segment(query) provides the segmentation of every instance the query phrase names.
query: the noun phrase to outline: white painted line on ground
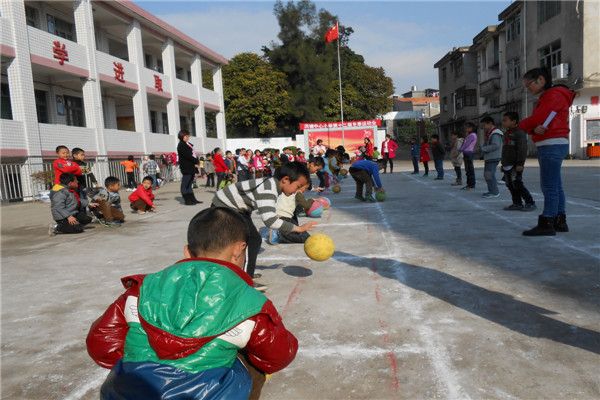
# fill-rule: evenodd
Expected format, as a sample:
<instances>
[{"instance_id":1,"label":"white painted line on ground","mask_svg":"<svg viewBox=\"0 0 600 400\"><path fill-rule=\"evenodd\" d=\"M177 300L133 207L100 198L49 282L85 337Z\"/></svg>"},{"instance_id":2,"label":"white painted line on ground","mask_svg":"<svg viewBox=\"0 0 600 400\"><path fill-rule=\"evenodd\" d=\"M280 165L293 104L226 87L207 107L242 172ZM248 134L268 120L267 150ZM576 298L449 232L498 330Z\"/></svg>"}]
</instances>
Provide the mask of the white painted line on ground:
<instances>
[{"instance_id":1,"label":"white painted line on ground","mask_svg":"<svg viewBox=\"0 0 600 400\"><path fill-rule=\"evenodd\" d=\"M529 227L516 222L513 220L492 210L490 210L484 207L479 203L451 192L443 191L447 195L457 199L459 199L477 208L487 212L496 217L504 221L523 229L531 228ZM583 248L579 245L572 244L566 240L558 236L548 236L548 238L558 242L571 249L585 254L597 260L600 260L600 256L596 249L591 248L587 249ZM418 180L408 175L405 175L414 181L429 187L434 188L429 182ZM435 187L437 189L441 189L436 187Z\"/></svg>"},{"instance_id":2,"label":"white painted line on ground","mask_svg":"<svg viewBox=\"0 0 600 400\"><path fill-rule=\"evenodd\" d=\"M391 254L386 255L378 253L379 254L370 254L361 256L349 255L338 255L334 254L330 260L338 261L355 260L369 259L374 258L379 258L394 259L395 255ZM299 257L274 256L268 257L259 257L259 261L293 261L298 262L300 261Z\"/></svg>"},{"instance_id":3,"label":"white painted line on ground","mask_svg":"<svg viewBox=\"0 0 600 400\"><path fill-rule=\"evenodd\" d=\"M350 222L348 223L320 223L319 222L318 227L322 227L327 226L327 227L332 226L353 226L374 225L380 225L379 223L371 222Z\"/></svg>"}]
</instances>

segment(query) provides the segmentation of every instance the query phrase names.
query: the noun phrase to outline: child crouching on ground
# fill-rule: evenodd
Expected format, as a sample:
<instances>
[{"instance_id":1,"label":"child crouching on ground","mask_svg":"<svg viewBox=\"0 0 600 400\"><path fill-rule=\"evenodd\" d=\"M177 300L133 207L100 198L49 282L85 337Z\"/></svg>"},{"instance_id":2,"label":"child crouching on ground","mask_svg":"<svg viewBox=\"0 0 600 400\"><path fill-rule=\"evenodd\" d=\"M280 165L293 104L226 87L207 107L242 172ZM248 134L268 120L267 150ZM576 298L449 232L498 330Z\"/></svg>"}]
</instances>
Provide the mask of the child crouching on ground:
<instances>
[{"instance_id":1,"label":"child crouching on ground","mask_svg":"<svg viewBox=\"0 0 600 400\"><path fill-rule=\"evenodd\" d=\"M152 191L153 178L149 176L143 177L142 183L138 186L136 190L130 194L128 198L130 202L130 206L133 211L137 211L139 215L149 211L154 212L156 207L153 202L155 197Z\"/></svg>"},{"instance_id":2,"label":"child crouching on ground","mask_svg":"<svg viewBox=\"0 0 600 400\"><path fill-rule=\"evenodd\" d=\"M52 218L56 221L56 226L51 226L49 233L52 235L57 233L74 234L83 232L84 226L90 223L92 219L85 211L88 204L87 199L79 197L78 188L78 181L75 175L70 173L62 173L60 177L60 182L54 185L50 193L51 207ZM93 208L98 204L92 203L88 205Z\"/></svg>"},{"instance_id":3,"label":"child crouching on ground","mask_svg":"<svg viewBox=\"0 0 600 400\"><path fill-rule=\"evenodd\" d=\"M383 191L383 189L379 173L379 165L373 161L367 160L360 160L354 162L349 169L350 174L356 182L356 191L355 198L362 201L371 202L376 202L376 199L372 196L373 188L373 182L375 182L376 191ZM363 198L363 189L366 185L365 195Z\"/></svg>"},{"instance_id":4,"label":"child crouching on ground","mask_svg":"<svg viewBox=\"0 0 600 400\"><path fill-rule=\"evenodd\" d=\"M107 225L114 226L120 226L125 220L124 214L121 205L121 200L119 192L121 187L120 180L112 175L106 178L104 183L105 187L99 189L97 193L93 196L93 200L98 204L94 214Z\"/></svg>"},{"instance_id":5,"label":"child crouching on ground","mask_svg":"<svg viewBox=\"0 0 600 400\"><path fill-rule=\"evenodd\" d=\"M299 209L307 213L315 200L305 198L303 193L309 186L308 184L298 190L295 194L287 195L284 193L280 194L277 201L276 210L278 217L285 221L289 222L296 226L299 226L298 215ZM268 243L274 245L280 243L304 243L311 235L307 232L280 232L275 229L269 229Z\"/></svg>"},{"instance_id":6,"label":"child crouching on ground","mask_svg":"<svg viewBox=\"0 0 600 400\"><path fill-rule=\"evenodd\" d=\"M112 370L100 389L100 398L104 400L113 399L258 399L267 374L271 374L283 369L294 360L298 347L298 340L285 327L280 316L271 301L252 287L252 278L243 271L249 231L245 218L237 211L227 208L212 207L199 212L190 222L187 235L188 244L184 248L184 259L161 271L152 274L127 276L121 280L126 290L91 327L86 341L88 353L98 365Z\"/></svg>"}]
</instances>

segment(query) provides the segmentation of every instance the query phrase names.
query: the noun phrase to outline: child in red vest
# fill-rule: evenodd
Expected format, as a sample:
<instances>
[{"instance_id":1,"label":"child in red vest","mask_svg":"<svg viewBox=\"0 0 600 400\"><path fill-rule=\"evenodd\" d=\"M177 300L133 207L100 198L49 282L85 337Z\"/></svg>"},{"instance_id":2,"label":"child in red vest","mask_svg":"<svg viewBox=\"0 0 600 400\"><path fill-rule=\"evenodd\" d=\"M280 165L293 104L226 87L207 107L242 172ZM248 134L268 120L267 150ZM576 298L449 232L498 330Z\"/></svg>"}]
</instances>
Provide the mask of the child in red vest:
<instances>
[{"instance_id":1,"label":"child in red vest","mask_svg":"<svg viewBox=\"0 0 600 400\"><path fill-rule=\"evenodd\" d=\"M429 149L430 147L428 143L428 139L429 138L426 137L422 138L422 143L420 147L420 160L423 164L425 171L424 175L422 176L428 176L429 170L428 162L430 161Z\"/></svg>"},{"instance_id":2,"label":"child in red vest","mask_svg":"<svg viewBox=\"0 0 600 400\"><path fill-rule=\"evenodd\" d=\"M143 214L148 211L154 212L156 207L153 202L155 197L152 192L153 178L149 176L143 178L142 184L139 185L135 191L130 194L129 198L131 209L138 212L138 214Z\"/></svg>"}]
</instances>

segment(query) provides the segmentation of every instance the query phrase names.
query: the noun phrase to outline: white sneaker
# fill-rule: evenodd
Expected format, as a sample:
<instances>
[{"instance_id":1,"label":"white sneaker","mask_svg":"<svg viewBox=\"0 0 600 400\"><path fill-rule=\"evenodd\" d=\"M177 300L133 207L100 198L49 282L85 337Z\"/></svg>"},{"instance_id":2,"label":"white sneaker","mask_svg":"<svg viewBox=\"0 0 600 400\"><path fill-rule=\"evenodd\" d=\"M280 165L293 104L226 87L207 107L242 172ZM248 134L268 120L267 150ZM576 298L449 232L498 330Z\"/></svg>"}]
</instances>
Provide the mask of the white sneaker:
<instances>
[{"instance_id":1,"label":"white sneaker","mask_svg":"<svg viewBox=\"0 0 600 400\"><path fill-rule=\"evenodd\" d=\"M49 236L53 236L57 234L57 230L56 229L58 225L55 223L50 223L48 229L48 234Z\"/></svg>"}]
</instances>

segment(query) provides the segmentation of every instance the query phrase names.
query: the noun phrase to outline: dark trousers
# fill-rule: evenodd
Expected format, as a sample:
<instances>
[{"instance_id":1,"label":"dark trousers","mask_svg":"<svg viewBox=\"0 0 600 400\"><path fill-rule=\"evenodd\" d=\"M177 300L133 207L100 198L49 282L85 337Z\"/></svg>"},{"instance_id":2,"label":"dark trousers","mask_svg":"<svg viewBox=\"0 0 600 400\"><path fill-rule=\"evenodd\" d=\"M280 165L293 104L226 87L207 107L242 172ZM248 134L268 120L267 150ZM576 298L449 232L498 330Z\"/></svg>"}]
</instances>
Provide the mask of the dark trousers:
<instances>
[{"instance_id":1,"label":"dark trousers","mask_svg":"<svg viewBox=\"0 0 600 400\"><path fill-rule=\"evenodd\" d=\"M192 185L194 180L194 174L183 174L182 177L180 189L182 195L191 194L193 193Z\"/></svg>"},{"instance_id":2,"label":"dark trousers","mask_svg":"<svg viewBox=\"0 0 600 400\"><path fill-rule=\"evenodd\" d=\"M454 169L456 176L456 180L458 181L462 181L462 170L460 166L455 166Z\"/></svg>"},{"instance_id":3,"label":"dark trousers","mask_svg":"<svg viewBox=\"0 0 600 400\"><path fill-rule=\"evenodd\" d=\"M215 174L213 173L208 173L207 176L206 187L214 187L215 185Z\"/></svg>"},{"instance_id":4,"label":"dark trousers","mask_svg":"<svg viewBox=\"0 0 600 400\"><path fill-rule=\"evenodd\" d=\"M426 162L423 162L424 169L425 171L425 175L428 175L429 171L429 168L428 161L424 161Z\"/></svg>"},{"instance_id":5,"label":"dark trousers","mask_svg":"<svg viewBox=\"0 0 600 400\"><path fill-rule=\"evenodd\" d=\"M127 177L127 186L132 189L134 189L138 186L137 185L135 178L135 173L133 172L128 172L126 173Z\"/></svg>"},{"instance_id":6,"label":"dark trousers","mask_svg":"<svg viewBox=\"0 0 600 400\"><path fill-rule=\"evenodd\" d=\"M224 172L218 172L219 173L216 173L217 179L216 186L218 190L220 186L220 184L226 177L226 173Z\"/></svg>"},{"instance_id":7,"label":"dark trousers","mask_svg":"<svg viewBox=\"0 0 600 400\"><path fill-rule=\"evenodd\" d=\"M412 157L412 161L415 174L419 172L419 157L413 156Z\"/></svg>"},{"instance_id":8,"label":"dark trousers","mask_svg":"<svg viewBox=\"0 0 600 400\"><path fill-rule=\"evenodd\" d=\"M74 216L80 224L71 225L66 218L61 220L55 221L57 222L57 226L56 230L61 233L67 234L71 234L82 233L85 225L89 224L93 219L84 212L79 212Z\"/></svg>"},{"instance_id":9,"label":"dark trousers","mask_svg":"<svg viewBox=\"0 0 600 400\"><path fill-rule=\"evenodd\" d=\"M504 180L509 191L510 191L513 203L513 204L518 205L523 205L523 200L526 204L530 205L535 203L530 193L523 183L522 178L522 172L517 172L514 167L513 169L504 172Z\"/></svg>"},{"instance_id":10,"label":"dark trousers","mask_svg":"<svg viewBox=\"0 0 600 400\"><path fill-rule=\"evenodd\" d=\"M319 180L319 188L324 188L326 187L325 176L325 172L321 171L317 171L316 174Z\"/></svg>"},{"instance_id":11,"label":"dark trousers","mask_svg":"<svg viewBox=\"0 0 600 400\"><path fill-rule=\"evenodd\" d=\"M310 236L308 232L289 232L285 233L279 230L279 243L304 243ZM279 218L283 220L291 223L297 226L299 225L298 220L294 214L294 218L282 217Z\"/></svg>"},{"instance_id":12,"label":"dark trousers","mask_svg":"<svg viewBox=\"0 0 600 400\"><path fill-rule=\"evenodd\" d=\"M364 170L350 167L349 171L356 183L356 196L362 197L363 189L365 185L366 187L365 197L371 197L373 190L373 181L371 176L368 172Z\"/></svg>"},{"instance_id":13,"label":"dark trousers","mask_svg":"<svg viewBox=\"0 0 600 400\"><path fill-rule=\"evenodd\" d=\"M437 177L439 178L443 178L444 176L444 174L443 159L434 159L434 165L437 173Z\"/></svg>"},{"instance_id":14,"label":"dark trousers","mask_svg":"<svg viewBox=\"0 0 600 400\"><path fill-rule=\"evenodd\" d=\"M250 277L254 276L258 254L261 247L262 242L262 238L259 232L253 222L251 217L251 213L240 213L245 218L247 225L249 229L248 247L246 265L245 271Z\"/></svg>"},{"instance_id":15,"label":"dark trousers","mask_svg":"<svg viewBox=\"0 0 600 400\"><path fill-rule=\"evenodd\" d=\"M393 159L389 157L389 153L383 153L383 158L381 162L384 170L384 173L387 172L387 164L389 163L390 168L390 172L393 172Z\"/></svg>"},{"instance_id":16,"label":"dark trousers","mask_svg":"<svg viewBox=\"0 0 600 400\"><path fill-rule=\"evenodd\" d=\"M249 170L245 169L242 169L237 171L238 182L239 182L250 179L250 175Z\"/></svg>"},{"instance_id":17,"label":"dark trousers","mask_svg":"<svg viewBox=\"0 0 600 400\"><path fill-rule=\"evenodd\" d=\"M475 171L473 161L473 154L464 153L464 161L466 177L467 181L466 185L470 188L475 188L476 182L475 175Z\"/></svg>"}]
</instances>

